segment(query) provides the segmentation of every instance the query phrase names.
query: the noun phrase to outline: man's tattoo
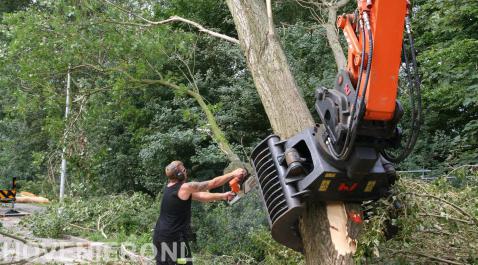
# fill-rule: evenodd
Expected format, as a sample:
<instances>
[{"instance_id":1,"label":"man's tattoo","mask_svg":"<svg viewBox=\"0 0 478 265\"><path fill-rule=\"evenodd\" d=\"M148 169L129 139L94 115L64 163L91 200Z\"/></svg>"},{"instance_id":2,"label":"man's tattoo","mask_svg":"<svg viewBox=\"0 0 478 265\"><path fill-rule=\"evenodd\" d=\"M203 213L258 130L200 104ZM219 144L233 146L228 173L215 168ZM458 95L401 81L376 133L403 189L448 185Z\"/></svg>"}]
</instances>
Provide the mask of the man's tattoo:
<instances>
[{"instance_id":1,"label":"man's tattoo","mask_svg":"<svg viewBox=\"0 0 478 265\"><path fill-rule=\"evenodd\" d=\"M205 181L201 182L190 182L187 184L191 186L190 187L197 191L207 191L208 189L208 187L209 181Z\"/></svg>"}]
</instances>

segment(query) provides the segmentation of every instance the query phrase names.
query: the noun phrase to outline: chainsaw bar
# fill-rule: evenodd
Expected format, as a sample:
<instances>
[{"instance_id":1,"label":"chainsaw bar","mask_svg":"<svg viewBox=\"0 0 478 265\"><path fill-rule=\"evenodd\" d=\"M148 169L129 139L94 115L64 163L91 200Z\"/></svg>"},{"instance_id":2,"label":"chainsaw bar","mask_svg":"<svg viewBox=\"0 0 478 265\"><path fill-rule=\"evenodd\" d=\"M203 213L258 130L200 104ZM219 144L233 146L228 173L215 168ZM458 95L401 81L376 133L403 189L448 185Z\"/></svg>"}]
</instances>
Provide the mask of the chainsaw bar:
<instances>
[{"instance_id":1,"label":"chainsaw bar","mask_svg":"<svg viewBox=\"0 0 478 265\"><path fill-rule=\"evenodd\" d=\"M255 177L251 177L250 174L245 181L241 184L241 186L240 190L232 200L228 201L228 205L232 205L238 202L244 195L248 193L256 186L257 182Z\"/></svg>"}]
</instances>

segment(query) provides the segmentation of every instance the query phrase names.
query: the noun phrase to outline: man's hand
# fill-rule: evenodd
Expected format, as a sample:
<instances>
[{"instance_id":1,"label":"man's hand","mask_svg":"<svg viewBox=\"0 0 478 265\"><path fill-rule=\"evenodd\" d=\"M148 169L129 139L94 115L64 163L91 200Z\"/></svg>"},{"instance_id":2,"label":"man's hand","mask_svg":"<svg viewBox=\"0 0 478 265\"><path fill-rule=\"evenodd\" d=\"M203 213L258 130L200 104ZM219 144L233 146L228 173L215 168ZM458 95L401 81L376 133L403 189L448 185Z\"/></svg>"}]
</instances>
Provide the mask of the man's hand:
<instances>
[{"instance_id":1,"label":"man's hand","mask_svg":"<svg viewBox=\"0 0 478 265\"><path fill-rule=\"evenodd\" d=\"M222 194L223 196L223 200L228 201L232 200L236 195L234 192L228 191L230 192L226 192Z\"/></svg>"},{"instance_id":2,"label":"man's hand","mask_svg":"<svg viewBox=\"0 0 478 265\"><path fill-rule=\"evenodd\" d=\"M238 168L232 172L231 173L232 176L239 179L239 181L242 181L246 175L247 173L248 172L244 169L242 168Z\"/></svg>"}]
</instances>

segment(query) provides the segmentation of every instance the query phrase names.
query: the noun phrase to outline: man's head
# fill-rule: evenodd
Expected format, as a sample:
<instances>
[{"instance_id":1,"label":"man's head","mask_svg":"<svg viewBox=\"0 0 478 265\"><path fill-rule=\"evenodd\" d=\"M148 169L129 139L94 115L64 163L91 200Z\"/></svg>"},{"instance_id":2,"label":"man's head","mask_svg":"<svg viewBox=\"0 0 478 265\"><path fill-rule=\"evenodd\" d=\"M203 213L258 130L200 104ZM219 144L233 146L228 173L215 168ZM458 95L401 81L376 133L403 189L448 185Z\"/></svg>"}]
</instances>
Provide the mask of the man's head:
<instances>
[{"instance_id":1,"label":"man's head","mask_svg":"<svg viewBox=\"0 0 478 265\"><path fill-rule=\"evenodd\" d=\"M187 173L186 169L181 161L173 161L165 168L165 172L168 179L173 181L175 180L182 181L187 179Z\"/></svg>"}]
</instances>

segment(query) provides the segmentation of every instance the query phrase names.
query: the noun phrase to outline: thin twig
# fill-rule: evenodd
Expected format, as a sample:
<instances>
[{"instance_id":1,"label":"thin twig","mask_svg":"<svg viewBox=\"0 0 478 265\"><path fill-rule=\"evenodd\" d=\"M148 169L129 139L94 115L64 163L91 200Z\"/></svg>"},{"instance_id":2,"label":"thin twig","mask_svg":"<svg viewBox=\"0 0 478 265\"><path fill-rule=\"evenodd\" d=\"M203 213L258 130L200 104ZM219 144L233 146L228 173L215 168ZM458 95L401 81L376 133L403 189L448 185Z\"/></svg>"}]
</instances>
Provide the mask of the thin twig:
<instances>
[{"instance_id":1,"label":"thin twig","mask_svg":"<svg viewBox=\"0 0 478 265\"><path fill-rule=\"evenodd\" d=\"M105 226L101 227L101 219L107 215L108 214L104 214L100 216L99 217L97 221L97 230L100 231L100 232L105 239L109 239L108 238L104 231Z\"/></svg>"},{"instance_id":2,"label":"thin twig","mask_svg":"<svg viewBox=\"0 0 478 265\"><path fill-rule=\"evenodd\" d=\"M96 230L91 228L85 227L80 226L75 224L69 223L71 224L67 224L70 226L81 229L85 230L94 231L98 231Z\"/></svg>"}]
</instances>

